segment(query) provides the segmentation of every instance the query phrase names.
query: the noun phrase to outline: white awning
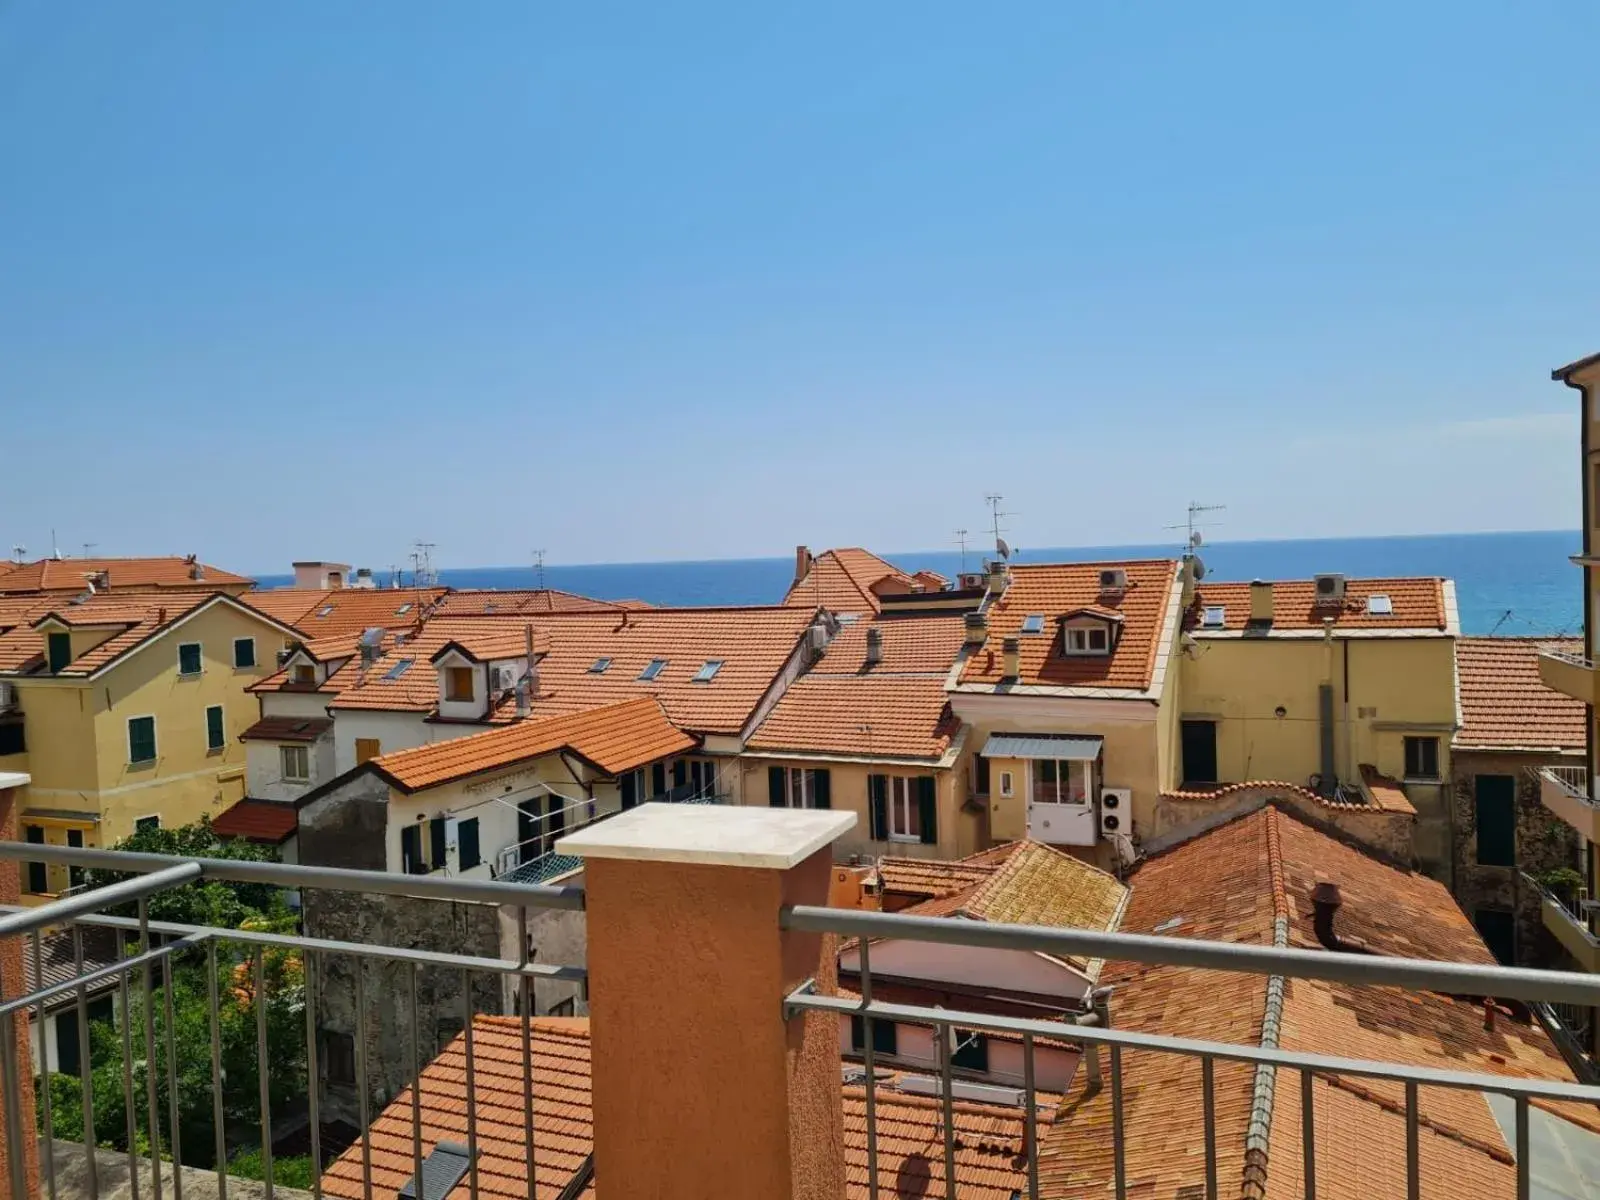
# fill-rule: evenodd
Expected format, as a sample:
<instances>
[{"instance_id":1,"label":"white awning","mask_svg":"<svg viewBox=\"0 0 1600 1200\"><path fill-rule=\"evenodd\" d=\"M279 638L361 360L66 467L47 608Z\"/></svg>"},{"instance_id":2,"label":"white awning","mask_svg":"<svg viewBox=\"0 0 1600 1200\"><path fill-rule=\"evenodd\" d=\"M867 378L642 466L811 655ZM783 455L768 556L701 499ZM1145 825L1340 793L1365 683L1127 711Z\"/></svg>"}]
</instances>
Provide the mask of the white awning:
<instances>
[{"instance_id":1,"label":"white awning","mask_svg":"<svg viewBox=\"0 0 1600 1200\"><path fill-rule=\"evenodd\" d=\"M990 735L979 754L987 758L1048 759L1076 761L1093 761L1100 756L1103 740L1100 735L995 733Z\"/></svg>"}]
</instances>

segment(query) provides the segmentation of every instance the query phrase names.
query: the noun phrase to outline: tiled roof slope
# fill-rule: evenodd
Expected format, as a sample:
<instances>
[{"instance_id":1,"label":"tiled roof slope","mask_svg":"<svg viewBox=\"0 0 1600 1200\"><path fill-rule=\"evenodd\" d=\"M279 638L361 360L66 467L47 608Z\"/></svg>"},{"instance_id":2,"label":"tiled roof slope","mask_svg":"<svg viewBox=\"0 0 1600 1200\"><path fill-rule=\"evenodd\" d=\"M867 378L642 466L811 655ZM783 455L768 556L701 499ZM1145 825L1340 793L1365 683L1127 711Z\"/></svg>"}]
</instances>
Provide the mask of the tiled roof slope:
<instances>
[{"instance_id":1,"label":"tiled roof slope","mask_svg":"<svg viewBox=\"0 0 1600 1200\"><path fill-rule=\"evenodd\" d=\"M72 627L100 625L117 627L109 637L81 653L59 674L64 677L85 678L130 652L183 617L212 602L234 604L238 601L222 592L145 593L138 598L108 593L86 599L80 604L67 605L58 595L51 603L40 606L27 625L19 624L0 634L0 672L28 672L43 666L46 642L43 634L30 626L53 616Z\"/></svg>"},{"instance_id":2,"label":"tiled roof slope","mask_svg":"<svg viewBox=\"0 0 1600 1200\"><path fill-rule=\"evenodd\" d=\"M605 1195L603 1179L572 1186L594 1144L588 1020L568 1018L536 1018L532 1021L533 1143L540 1200L570 1195L579 1200ZM521 1021L515 1017L478 1016L474 1023L474 1087L480 1195L515 1200L528 1196ZM896 1090L894 1074L885 1072L874 1091L880 1195L945 1195L941 1101ZM956 1194L963 1200L1010 1200L1026 1189L1025 1120L1023 1109L958 1101L953 1104ZM418 1088L423 1156L440 1141L467 1142L466 1039L460 1035L421 1073ZM412 1092L407 1088L383 1109L371 1126L372 1195L395 1195L413 1175ZM856 1200L869 1198L864 1087L842 1083L846 1198ZM322 1178L323 1193L338 1200L364 1200L362 1145L357 1141L327 1169ZM471 1181L466 1177L442 1200L468 1200ZM1049 1129L1051 1097L1040 1096L1039 1129ZM897 1181L905 1179L915 1190L908 1194Z\"/></svg>"},{"instance_id":3,"label":"tiled roof slope","mask_svg":"<svg viewBox=\"0 0 1600 1200\"><path fill-rule=\"evenodd\" d=\"M332 729L332 719L281 715L262 717L239 735L242 740L255 740L281 742L313 742Z\"/></svg>"},{"instance_id":4,"label":"tiled roof slope","mask_svg":"<svg viewBox=\"0 0 1600 1200\"><path fill-rule=\"evenodd\" d=\"M1142 690L1151 685L1179 566L1177 560L1134 560L1122 562L1011 565L1011 581L1003 596L987 609L988 633L986 643L966 661L959 680L962 685L996 685L1004 680L1003 640L1008 636L1020 636L1020 683L1025 685ZM1114 653L1107 656L1063 656L1055 618L1096 604L1122 615L1122 631ZM1118 567L1127 572L1128 588L1120 594L1103 592L1098 584L1101 570ZM1043 633L1022 635L1021 628L1029 614L1045 617Z\"/></svg>"},{"instance_id":5,"label":"tiled roof slope","mask_svg":"<svg viewBox=\"0 0 1600 1200\"><path fill-rule=\"evenodd\" d=\"M178 556L145 558L47 558L17 565L0 576L0 591L11 593L34 592L81 592L86 588L86 576L106 571L112 591L131 589L173 589L184 590L241 587L253 584L252 579ZM199 565L200 577L196 578L193 568Z\"/></svg>"},{"instance_id":6,"label":"tiled roof slope","mask_svg":"<svg viewBox=\"0 0 1600 1200\"><path fill-rule=\"evenodd\" d=\"M1269 805L1144 861L1135 871L1122 931L1271 945L1275 916L1286 917L1289 945L1317 949L1310 896L1317 879L1333 880L1343 893L1335 928L1340 937L1378 954L1473 962L1493 961L1469 923L1440 883L1378 862ZM1541 1028L1505 1017L1485 1032L1481 1007L1446 996L1297 980L1288 982L1282 1004L1280 1046L1420 1065L1569 1079L1570 1073ZM1123 1059L1129 1193L1165 1197L1203 1193L1204 1177L1200 1065L1198 1061L1164 1053L1130 1052ZM1114 986L1113 1021L1120 1028L1258 1045L1267 1004L1267 980L1258 976L1117 962L1106 965L1100 983ZM1394 1103L1401 1086L1342 1079L1317 1084L1318 1194L1350 1199L1404 1194L1402 1103L1397 1143ZM1422 1089L1424 1196L1509 1196L1501 1160L1509 1154L1480 1095ZM1281 1200L1300 1195L1298 1088L1277 1080L1264 1191L1245 1186L1245 1132L1251 1110L1254 1070L1217 1063L1216 1130L1221 1194ZM1112 1147L1109 1095L1070 1094L1040 1156L1046 1197L1103 1197L1111 1169Z\"/></svg>"},{"instance_id":7,"label":"tiled roof slope","mask_svg":"<svg viewBox=\"0 0 1600 1200\"><path fill-rule=\"evenodd\" d=\"M265 844L279 845L297 832L297 812L294 803L244 798L217 815L212 822L212 831L222 838L237 838Z\"/></svg>"},{"instance_id":8,"label":"tiled roof slope","mask_svg":"<svg viewBox=\"0 0 1600 1200\"><path fill-rule=\"evenodd\" d=\"M880 890L884 896L922 900L935 899L968 892L989 878L1024 843L1012 842L971 857L953 861L886 857L877 860L876 869Z\"/></svg>"},{"instance_id":9,"label":"tiled roof slope","mask_svg":"<svg viewBox=\"0 0 1600 1200\"><path fill-rule=\"evenodd\" d=\"M807 573L790 587L784 603L809 608L823 607L834 613L876 613L880 608L880 602L872 586L887 576L901 577L909 585L911 578L887 561L858 546L827 550L815 556Z\"/></svg>"},{"instance_id":10,"label":"tiled roof slope","mask_svg":"<svg viewBox=\"0 0 1600 1200\"><path fill-rule=\"evenodd\" d=\"M1448 626L1444 579L1432 577L1399 578L1348 579L1342 606L1317 605L1313 580L1274 581L1273 630L1321 630L1325 617L1333 617L1335 629L1418 629L1443 630ZM1243 631L1250 614L1250 582L1206 582L1197 585L1195 598L1186 618L1186 627L1201 635L1215 630L1200 628L1199 623L1206 606L1224 606L1224 631ZM1376 615L1367 613L1367 597L1378 593L1390 596L1393 615Z\"/></svg>"},{"instance_id":11,"label":"tiled roof slope","mask_svg":"<svg viewBox=\"0 0 1600 1200\"><path fill-rule=\"evenodd\" d=\"M539 630L535 630L530 622L520 629L497 622L493 627L487 627L480 631L466 631L458 634L433 654L432 658L436 660L451 648L476 662L485 663L498 660L523 659L527 655L530 631L532 648L535 656L548 652L550 644L549 635Z\"/></svg>"},{"instance_id":12,"label":"tiled roof slope","mask_svg":"<svg viewBox=\"0 0 1600 1200\"><path fill-rule=\"evenodd\" d=\"M39 941L41 972L37 974L31 945L22 953L23 991L29 993L41 987L61 984L78 977L73 930L64 926L40 935ZM84 970L91 971L116 964L122 957L118 944L118 934L113 930L94 926L85 925L76 927L81 930ZM90 985L91 991L101 991L117 986L115 977L111 976ZM76 992L46 1002L51 1007L74 1001Z\"/></svg>"},{"instance_id":13,"label":"tiled roof slope","mask_svg":"<svg viewBox=\"0 0 1600 1200\"><path fill-rule=\"evenodd\" d=\"M403 629L413 626L430 612L447 590L438 587L389 589L349 588L324 590L306 589L266 589L247 592L241 598L253 606L294 627L310 640L356 634L368 628Z\"/></svg>"},{"instance_id":14,"label":"tiled roof slope","mask_svg":"<svg viewBox=\"0 0 1600 1200\"><path fill-rule=\"evenodd\" d=\"M1582 654L1582 639L1540 639L1517 637L1470 637L1456 640L1456 655L1463 722L1452 742L1458 748L1583 750L1585 743L1585 711L1583 703L1544 686L1539 677L1538 658L1541 647Z\"/></svg>"},{"instance_id":15,"label":"tiled roof slope","mask_svg":"<svg viewBox=\"0 0 1600 1200\"><path fill-rule=\"evenodd\" d=\"M635 600L617 602L598 599L556 589L524 589L514 590L475 589L449 591L438 603L435 612L443 616L542 614L590 611L608 611L624 608L637 609L651 606Z\"/></svg>"},{"instance_id":16,"label":"tiled roof slope","mask_svg":"<svg viewBox=\"0 0 1600 1200\"><path fill-rule=\"evenodd\" d=\"M810 671L793 683L749 740L750 749L876 757L941 759L960 730L960 722L951 714L943 685L963 639L961 614L881 618L845 624ZM867 642L872 629L881 637L882 657L876 665L867 666Z\"/></svg>"},{"instance_id":17,"label":"tiled roof slope","mask_svg":"<svg viewBox=\"0 0 1600 1200\"><path fill-rule=\"evenodd\" d=\"M612 776L694 748L697 741L671 724L659 703L652 696L639 698L566 716L524 721L472 735L382 755L370 761L371 767L403 791L412 792L488 771L561 750L570 750Z\"/></svg>"}]
</instances>

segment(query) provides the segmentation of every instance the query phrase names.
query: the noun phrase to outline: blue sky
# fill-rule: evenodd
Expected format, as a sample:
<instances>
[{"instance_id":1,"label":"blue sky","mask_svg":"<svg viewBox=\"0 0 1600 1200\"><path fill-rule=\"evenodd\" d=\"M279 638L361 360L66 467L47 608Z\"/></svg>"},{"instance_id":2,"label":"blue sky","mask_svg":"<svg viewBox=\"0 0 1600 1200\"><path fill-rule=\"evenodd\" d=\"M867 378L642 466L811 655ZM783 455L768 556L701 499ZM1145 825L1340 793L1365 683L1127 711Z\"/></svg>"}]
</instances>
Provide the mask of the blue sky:
<instances>
[{"instance_id":1,"label":"blue sky","mask_svg":"<svg viewBox=\"0 0 1600 1200\"><path fill-rule=\"evenodd\" d=\"M0 8L0 398L5 436L0 541L114 553L190 552L245 570L274 571L296 556L388 564L425 535L445 566L525 562L532 546L569 563L778 554L799 542L931 549L984 522L984 492L1005 493L1015 543L1030 546L1156 542L1192 498L1229 505L1217 538L1568 527L1577 523L1576 395L1549 381L1549 368L1600 349L1595 130L1600 79L1572 50L1600 42L1600 5L946 4L675 5L10 3Z\"/></svg>"}]
</instances>

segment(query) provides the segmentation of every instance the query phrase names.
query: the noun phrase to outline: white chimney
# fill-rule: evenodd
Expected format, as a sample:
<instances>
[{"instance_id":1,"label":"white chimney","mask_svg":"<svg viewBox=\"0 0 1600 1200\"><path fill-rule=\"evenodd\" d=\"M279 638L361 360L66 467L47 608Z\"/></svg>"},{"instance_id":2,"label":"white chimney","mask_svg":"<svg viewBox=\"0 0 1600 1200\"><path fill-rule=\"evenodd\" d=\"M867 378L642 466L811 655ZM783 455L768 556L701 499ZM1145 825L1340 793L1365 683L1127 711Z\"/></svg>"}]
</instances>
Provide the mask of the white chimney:
<instances>
[{"instance_id":1,"label":"white chimney","mask_svg":"<svg viewBox=\"0 0 1600 1200\"><path fill-rule=\"evenodd\" d=\"M1003 677L1008 680L1017 680L1020 675L1020 638L1016 636L1008 636L1003 639Z\"/></svg>"},{"instance_id":2,"label":"white chimney","mask_svg":"<svg viewBox=\"0 0 1600 1200\"><path fill-rule=\"evenodd\" d=\"M881 627L874 625L867 628L867 635L865 665L869 668L877 666L881 663L883 655L883 636Z\"/></svg>"}]
</instances>

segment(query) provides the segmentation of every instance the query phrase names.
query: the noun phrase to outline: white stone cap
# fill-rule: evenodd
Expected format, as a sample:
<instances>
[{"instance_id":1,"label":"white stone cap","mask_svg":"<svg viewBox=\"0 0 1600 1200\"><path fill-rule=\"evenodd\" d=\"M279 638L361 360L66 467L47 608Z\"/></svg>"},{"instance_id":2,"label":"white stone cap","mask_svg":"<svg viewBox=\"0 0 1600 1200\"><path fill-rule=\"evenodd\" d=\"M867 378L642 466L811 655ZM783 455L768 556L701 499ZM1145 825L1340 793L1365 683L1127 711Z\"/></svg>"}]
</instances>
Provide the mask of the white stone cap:
<instances>
[{"instance_id":1,"label":"white stone cap","mask_svg":"<svg viewBox=\"0 0 1600 1200\"><path fill-rule=\"evenodd\" d=\"M0 771L0 790L23 787L31 783L31 777L28 773L16 772L6 772Z\"/></svg>"},{"instance_id":2,"label":"white stone cap","mask_svg":"<svg viewBox=\"0 0 1600 1200\"><path fill-rule=\"evenodd\" d=\"M591 825L556 840L555 853L581 857L779 869L792 868L857 825L857 814L848 811L682 804L659 802L643 805Z\"/></svg>"}]
</instances>

